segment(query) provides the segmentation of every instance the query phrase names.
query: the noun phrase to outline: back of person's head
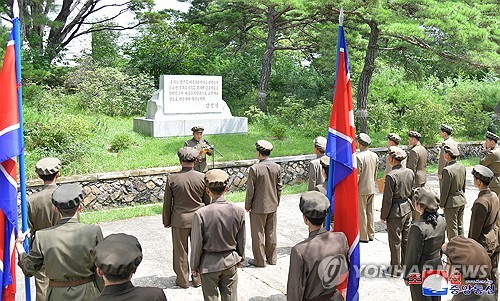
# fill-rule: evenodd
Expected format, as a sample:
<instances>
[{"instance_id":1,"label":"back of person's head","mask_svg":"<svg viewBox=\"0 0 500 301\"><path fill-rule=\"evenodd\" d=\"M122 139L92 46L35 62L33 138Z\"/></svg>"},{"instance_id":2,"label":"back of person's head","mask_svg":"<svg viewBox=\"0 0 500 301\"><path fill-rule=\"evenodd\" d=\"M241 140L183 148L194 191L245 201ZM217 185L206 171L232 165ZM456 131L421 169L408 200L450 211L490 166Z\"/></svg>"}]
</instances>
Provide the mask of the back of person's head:
<instances>
[{"instance_id":1,"label":"back of person's head","mask_svg":"<svg viewBox=\"0 0 500 301\"><path fill-rule=\"evenodd\" d=\"M320 153L325 153L326 148L327 140L325 137L319 136L313 140L314 146Z\"/></svg>"},{"instance_id":2,"label":"back of person's head","mask_svg":"<svg viewBox=\"0 0 500 301\"><path fill-rule=\"evenodd\" d=\"M48 157L49 158L44 158L38 161L36 164L35 168L36 172L40 178L44 181L48 182L52 182L56 177L58 175L62 165L60 160L56 158Z\"/></svg>"},{"instance_id":3,"label":"back of person's head","mask_svg":"<svg viewBox=\"0 0 500 301\"><path fill-rule=\"evenodd\" d=\"M190 147L183 147L179 149L177 153L179 160L182 163L194 163L199 153L200 152L195 149Z\"/></svg>"},{"instance_id":4,"label":"back of person's head","mask_svg":"<svg viewBox=\"0 0 500 301\"><path fill-rule=\"evenodd\" d=\"M448 243L445 243L442 247L442 251L449 259L451 266L451 270L458 270L464 279L489 279L492 268L491 260L484 247L473 239L461 236L457 236L450 239Z\"/></svg>"},{"instance_id":5,"label":"back of person's head","mask_svg":"<svg viewBox=\"0 0 500 301\"><path fill-rule=\"evenodd\" d=\"M481 165L477 165L473 167L472 173L475 179L477 179L483 183L483 185L488 186L493 179L494 178L494 174L492 170L485 166Z\"/></svg>"},{"instance_id":6,"label":"back of person's head","mask_svg":"<svg viewBox=\"0 0 500 301\"><path fill-rule=\"evenodd\" d=\"M79 207L85 196L85 194L82 188L79 184L63 184L55 189L52 195L52 204L56 207L63 217L70 217L74 215L77 211Z\"/></svg>"},{"instance_id":7,"label":"back of person's head","mask_svg":"<svg viewBox=\"0 0 500 301\"><path fill-rule=\"evenodd\" d=\"M273 151L273 146L269 141L263 140L258 140L256 143L256 149L261 155L266 157L270 156L272 149Z\"/></svg>"},{"instance_id":8,"label":"back of person's head","mask_svg":"<svg viewBox=\"0 0 500 301\"><path fill-rule=\"evenodd\" d=\"M208 171L207 172L204 179L206 187L213 193L217 195L219 195L223 193L226 189L229 181L229 174L223 170L219 169L213 169Z\"/></svg>"},{"instance_id":9,"label":"back of person's head","mask_svg":"<svg viewBox=\"0 0 500 301\"><path fill-rule=\"evenodd\" d=\"M308 191L301 195L299 204L299 208L303 214L312 225L316 226L320 226L322 225L330 207L330 203L325 195L317 191Z\"/></svg>"}]
</instances>

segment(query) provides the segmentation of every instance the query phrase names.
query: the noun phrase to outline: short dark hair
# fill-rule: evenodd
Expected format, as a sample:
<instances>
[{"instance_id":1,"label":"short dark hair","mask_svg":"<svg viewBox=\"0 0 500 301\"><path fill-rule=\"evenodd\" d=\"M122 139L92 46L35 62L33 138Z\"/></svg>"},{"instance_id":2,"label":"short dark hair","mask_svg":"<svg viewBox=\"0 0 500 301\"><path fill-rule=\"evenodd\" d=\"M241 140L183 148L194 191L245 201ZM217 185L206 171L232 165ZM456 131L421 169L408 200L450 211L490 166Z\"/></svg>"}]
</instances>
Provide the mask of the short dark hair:
<instances>
[{"instance_id":1,"label":"short dark hair","mask_svg":"<svg viewBox=\"0 0 500 301\"><path fill-rule=\"evenodd\" d=\"M44 181L53 181L56 176L57 176L59 172L56 172L56 173L48 175L39 175L39 178L43 180Z\"/></svg>"},{"instance_id":2,"label":"short dark hair","mask_svg":"<svg viewBox=\"0 0 500 301\"><path fill-rule=\"evenodd\" d=\"M325 181L328 180L329 170L329 166L322 165L322 168L325 174Z\"/></svg>"},{"instance_id":3,"label":"short dark hair","mask_svg":"<svg viewBox=\"0 0 500 301\"><path fill-rule=\"evenodd\" d=\"M108 274L103 272L104 277L109 281L112 282L118 282L126 280L129 278L131 273L130 273L126 275L122 274L123 275L114 275Z\"/></svg>"},{"instance_id":4,"label":"short dark hair","mask_svg":"<svg viewBox=\"0 0 500 301\"><path fill-rule=\"evenodd\" d=\"M270 156L271 152L270 150L258 150L257 148L257 150L261 155L266 156Z\"/></svg>"},{"instance_id":5,"label":"short dark hair","mask_svg":"<svg viewBox=\"0 0 500 301\"><path fill-rule=\"evenodd\" d=\"M73 208L65 209L60 208L56 206L58 210L61 214L63 217L67 217L72 216L77 212L78 208L78 206Z\"/></svg>"},{"instance_id":6,"label":"short dark hair","mask_svg":"<svg viewBox=\"0 0 500 301\"><path fill-rule=\"evenodd\" d=\"M226 187L226 186L215 187L211 187L207 186L210 191L215 194L219 195L223 193Z\"/></svg>"},{"instance_id":7,"label":"short dark hair","mask_svg":"<svg viewBox=\"0 0 500 301\"><path fill-rule=\"evenodd\" d=\"M312 224L315 226L319 226L323 225L323 224L325 220L324 218L311 218L306 216L306 217L311 223Z\"/></svg>"},{"instance_id":8,"label":"short dark hair","mask_svg":"<svg viewBox=\"0 0 500 301\"><path fill-rule=\"evenodd\" d=\"M474 175L474 179L476 179L482 182L485 186L489 186L490 182L491 181L485 181L479 178Z\"/></svg>"}]
</instances>

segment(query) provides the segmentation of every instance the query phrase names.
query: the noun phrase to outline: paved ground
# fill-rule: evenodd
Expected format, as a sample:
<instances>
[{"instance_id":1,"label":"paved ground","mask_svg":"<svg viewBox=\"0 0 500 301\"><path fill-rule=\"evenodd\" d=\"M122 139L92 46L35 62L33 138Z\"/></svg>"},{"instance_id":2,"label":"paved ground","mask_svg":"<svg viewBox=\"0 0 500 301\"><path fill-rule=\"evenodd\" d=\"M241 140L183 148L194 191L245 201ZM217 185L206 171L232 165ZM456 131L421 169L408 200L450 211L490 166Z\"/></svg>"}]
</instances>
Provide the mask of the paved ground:
<instances>
[{"instance_id":1,"label":"paved ground","mask_svg":"<svg viewBox=\"0 0 500 301\"><path fill-rule=\"evenodd\" d=\"M160 287L164 289L169 300L188 300L192 301L203 300L201 288L193 288L183 289L175 285L175 276L172 267L171 231L162 227L161 215L100 224L105 236L121 232L134 235L139 239L143 247L144 259L133 278L133 282L137 285ZM239 270L238 296L240 301L285 300L286 286L289 263L290 248L308 236L307 226L303 223L301 213L298 207L299 195L290 195L283 198L278 210L278 227L277 231L278 249L278 265L262 268L247 267ZM372 276L378 272L371 269L367 275L363 275L360 282L360 300L373 300L382 299L386 301L395 301L410 300L409 290L400 278L385 278L380 275ZM367 244L361 244L361 265L388 265L390 258L385 226L380 223L379 218L381 203L381 194L377 194L375 198L375 213L376 229L375 240ZM473 185L469 167L467 177L467 185L466 196L468 203L465 212L465 230L468 231L472 203L476 198L478 191ZM247 229L246 258L252 258L249 219L247 215ZM428 175L428 185L438 190L437 175ZM19 278L18 299L23 301L24 281Z\"/></svg>"}]
</instances>

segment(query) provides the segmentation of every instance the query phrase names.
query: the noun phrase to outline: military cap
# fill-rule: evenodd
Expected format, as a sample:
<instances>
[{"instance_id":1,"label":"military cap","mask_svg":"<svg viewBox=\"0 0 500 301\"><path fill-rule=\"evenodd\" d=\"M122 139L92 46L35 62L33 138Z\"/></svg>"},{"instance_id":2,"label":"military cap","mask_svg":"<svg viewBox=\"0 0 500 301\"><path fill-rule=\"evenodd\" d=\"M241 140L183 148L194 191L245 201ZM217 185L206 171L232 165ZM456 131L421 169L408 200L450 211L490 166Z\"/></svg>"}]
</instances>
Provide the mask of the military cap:
<instances>
[{"instance_id":1,"label":"military cap","mask_svg":"<svg viewBox=\"0 0 500 301\"><path fill-rule=\"evenodd\" d=\"M314 139L314 146L319 150L324 153L326 149L327 139L325 137L319 136Z\"/></svg>"},{"instance_id":2,"label":"military cap","mask_svg":"<svg viewBox=\"0 0 500 301\"><path fill-rule=\"evenodd\" d=\"M409 137L414 137L419 139L421 138L421 134L419 132L415 131L409 131L408 134Z\"/></svg>"},{"instance_id":3,"label":"military cap","mask_svg":"<svg viewBox=\"0 0 500 301\"><path fill-rule=\"evenodd\" d=\"M273 145L269 142L265 140L258 140L256 143L256 149L259 151L269 151L269 152L273 150Z\"/></svg>"},{"instance_id":4,"label":"military cap","mask_svg":"<svg viewBox=\"0 0 500 301\"><path fill-rule=\"evenodd\" d=\"M329 167L330 163L330 159L329 157L325 155L326 156L322 156L320 159L320 163L322 166Z\"/></svg>"},{"instance_id":5,"label":"military cap","mask_svg":"<svg viewBox=\"0 0 500 301\"><path fill-rule=\"evenodd\" d=\"M390 133L387 135L387 139L388 139L394 142L394 143L399 144L401 140L401 137L398 135L394 133Z\"/></svg>"},{"instance_id":6,"label":"military cap","mask_svg":"<svg viewBox=\"0 0 500 301\"><path fill-rule=\"evenodd\" d=\"M37 174L42 176L47 175L52 175L56 173L60 170L61 166L61 162L59 159L50 157L48 158L44 158L40 160L36 163L36 172Z\"/></svg>"},{"instance_id":7,"label":"military cap","mask_svg":"<svg viewBox=\"0 0 500 301\"><path fill-rule=\"evenodd\" d=\"M445 124L441 124L440 129L442 132L446 132L449 136L450 135L453 133L453 128L450 126Z\"/></svg>"},{"instance_id":8,"label":"military cap","mask_svg":"<svg viewBox=\"0 0 500 301\"><path fill-rule=\"evenodd\" d=\"M79 184L73 184L64 184L55 189L55 190L52 194L52 202L55 207L62 209L70 209L75 208L83 201L84 197L84 192L82 188Z\"/></svg>"},{"instance_id":9,"label":"military cap","mask_svg":"<svg viewBox=\"0 0 500 301\"><path fill-rule=\"evenodd\" d=\"M400 161L404 160L405 159L407 155L405 151L398 147L394 146L390 146L389 148L389 152L388 152L391 156Z\"/></svg>"},{"instance_id":10,"label":"military cap","mask_svg":"<svg viewBox=\"0 0 500 301\"><path fill-rule=\"evenodd\" d=\"M177 154L181 162L191 162L195 161L198 155L199 155L199 151L191 147L183 147L179 149Z\"/></svg>"},{"instance_id":11,"label":"military cap","mask_svg":"<svg viewBox=\"0 0 500 301\"><path fill-rule=\"evenodd\" d=\"M487 131L485 136L487 136L485 137L491 140L495 140L493 141L498 142L500 139L500 137L494 133L489 131Z\"/></svg>"},{"instance_id":12,"label":"military cap","mask_svg":"<svg viewBox=\"0 0 500 301\"><path fill-rule=\"evenodd\" d=\"M223 170L219 169L213 169L208 171L207 172L204 178L206 186L214 188L219 187L225 187L229 181L229 174Z\"/></svg>"},{"instance_id":13,"label":"military cap","mask_svg":"<svg viewBox=\"0 0 500 301\"><path fill-rule=\"evenodd\" d=\"M453 266L464 267L461 271L463 277L467 279L473 279L471 278L481 279L488 278L490 274L492 267L491 261L484 247L474 240L472 239L461 236L455 236L442 246L443 253L447 255Z\"/></svg>"},{"instance_id":14,"label":"military cap","mask_svg":"<svg viewBox=\"0 0 500 301\"><path fill-rule=\"evenodd\" d=\"M473 176L484 182L486 182L488 183L492 181L494 177L494 175L493 171L489 168L485 166L481 165L475 165L473 168L472 172Z\"/></svg>"},{"instance_id":15,"label":"military cap","mask_svg":"<svg viewBox=\"0 0 500 301\"><path fill-rule=\"evenodd\" d=\"M96 266L102 270L106 274L118 276L128 276L138 267L141 262L143 257L141 245L135 236L129 235L122 233L109 235L96 246L93 251L93 256Z\"/></svg>"},{"instance_id":16,"label":"military cap","mask_svg":"<svg viewBox=\"0 0 500 301\"><path fill-rule=\"evenodd\" d=\"M299 208L304 215L309 218L316 219L320 219L324 218L327 214L330 203L325 195L320 192L316 191L309 191L302 194L300 198Z\"/></svg>"},{"instance_id":17,"label":"military cap","mask_svg":"<svg viewBox=\"0 0 500 301\"><path fill-rule=\"evenodd\" d=\"M371 143L371 138L365 133L360 133L357 138L358 142L362 145L365 146L369 146Z\"/></svg>"},{"instance_id":18,"label":"military cap","mask_svg":"<svg viewBox=\"0 0 500 301\"><path fill-rule=\"evenodd\" d=\"M204 127L200 126L195 126L191 128L191 131L194 132L202 132L204 131Z\"/></svg>"},{"instance_id":19,"label":"military cap","mask_svg":"<svg viewBox=\"0 0 500 301\"><path fill-rule=\"evenodd\" d=\"M445 152L455 157L458 157L460 154L460 152L457 146L453 144L446 144L446 142L443 148Z\"/></svg>"},{"instance_id":20,"label":"military cap","mask_svg":"<svg viewBox=\"0 0 500 301\"><path fill-rule=\"evenodd\" d=\"M414 190L413 200L417 203L425 205L425 206L429 212L435 212L438 210L439 206L439 197L434 189L433 189L429 187L419 187Z\"/></svg>"}]
</instances>

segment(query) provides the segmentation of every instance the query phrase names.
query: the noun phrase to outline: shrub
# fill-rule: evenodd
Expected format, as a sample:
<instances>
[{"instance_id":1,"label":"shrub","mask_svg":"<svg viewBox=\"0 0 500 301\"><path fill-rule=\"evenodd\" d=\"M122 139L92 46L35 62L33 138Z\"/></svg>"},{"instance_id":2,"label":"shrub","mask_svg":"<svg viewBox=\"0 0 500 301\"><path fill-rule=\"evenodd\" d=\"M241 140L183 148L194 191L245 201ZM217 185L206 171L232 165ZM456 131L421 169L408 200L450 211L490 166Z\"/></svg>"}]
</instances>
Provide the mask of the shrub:
<instances>
[{"instance_id":1,"label":"shrub","mask_svg":"<svg viewBox=\"0 0 500 301\"><path fill-rule=\"evenodd\" d=\"M436 143L438 139L439 128L445 114L444 106L427 98L415 101L409 104L402 119L405 123L408 129L414 130L419 132L423 135L421 140L422 144L429 144Z\"/></svg>"},{"instance_id":2,"label":"shrub","mask_svg":"<svg viewBox=\"0 0 500 301\"><path fill-rule=\"evenodd\" d=\"M126 149L132 146L133 144L133 139L129 133L120 133L115 135L112 139L110 147L110 150L114 152L118 152L122 150Z\"/></svg>"},{"instance_id":3,"label":"shrub","mask_svg":"<svg viewBox=\"0 0 500 301\"><path fill-rule=\"evenodd\" d=\"M287 135L287 127L284 125L280 123L275 123L271 128L271 134L275 137L280 140L283 140Z\"/></svg>"}]
</instances>

